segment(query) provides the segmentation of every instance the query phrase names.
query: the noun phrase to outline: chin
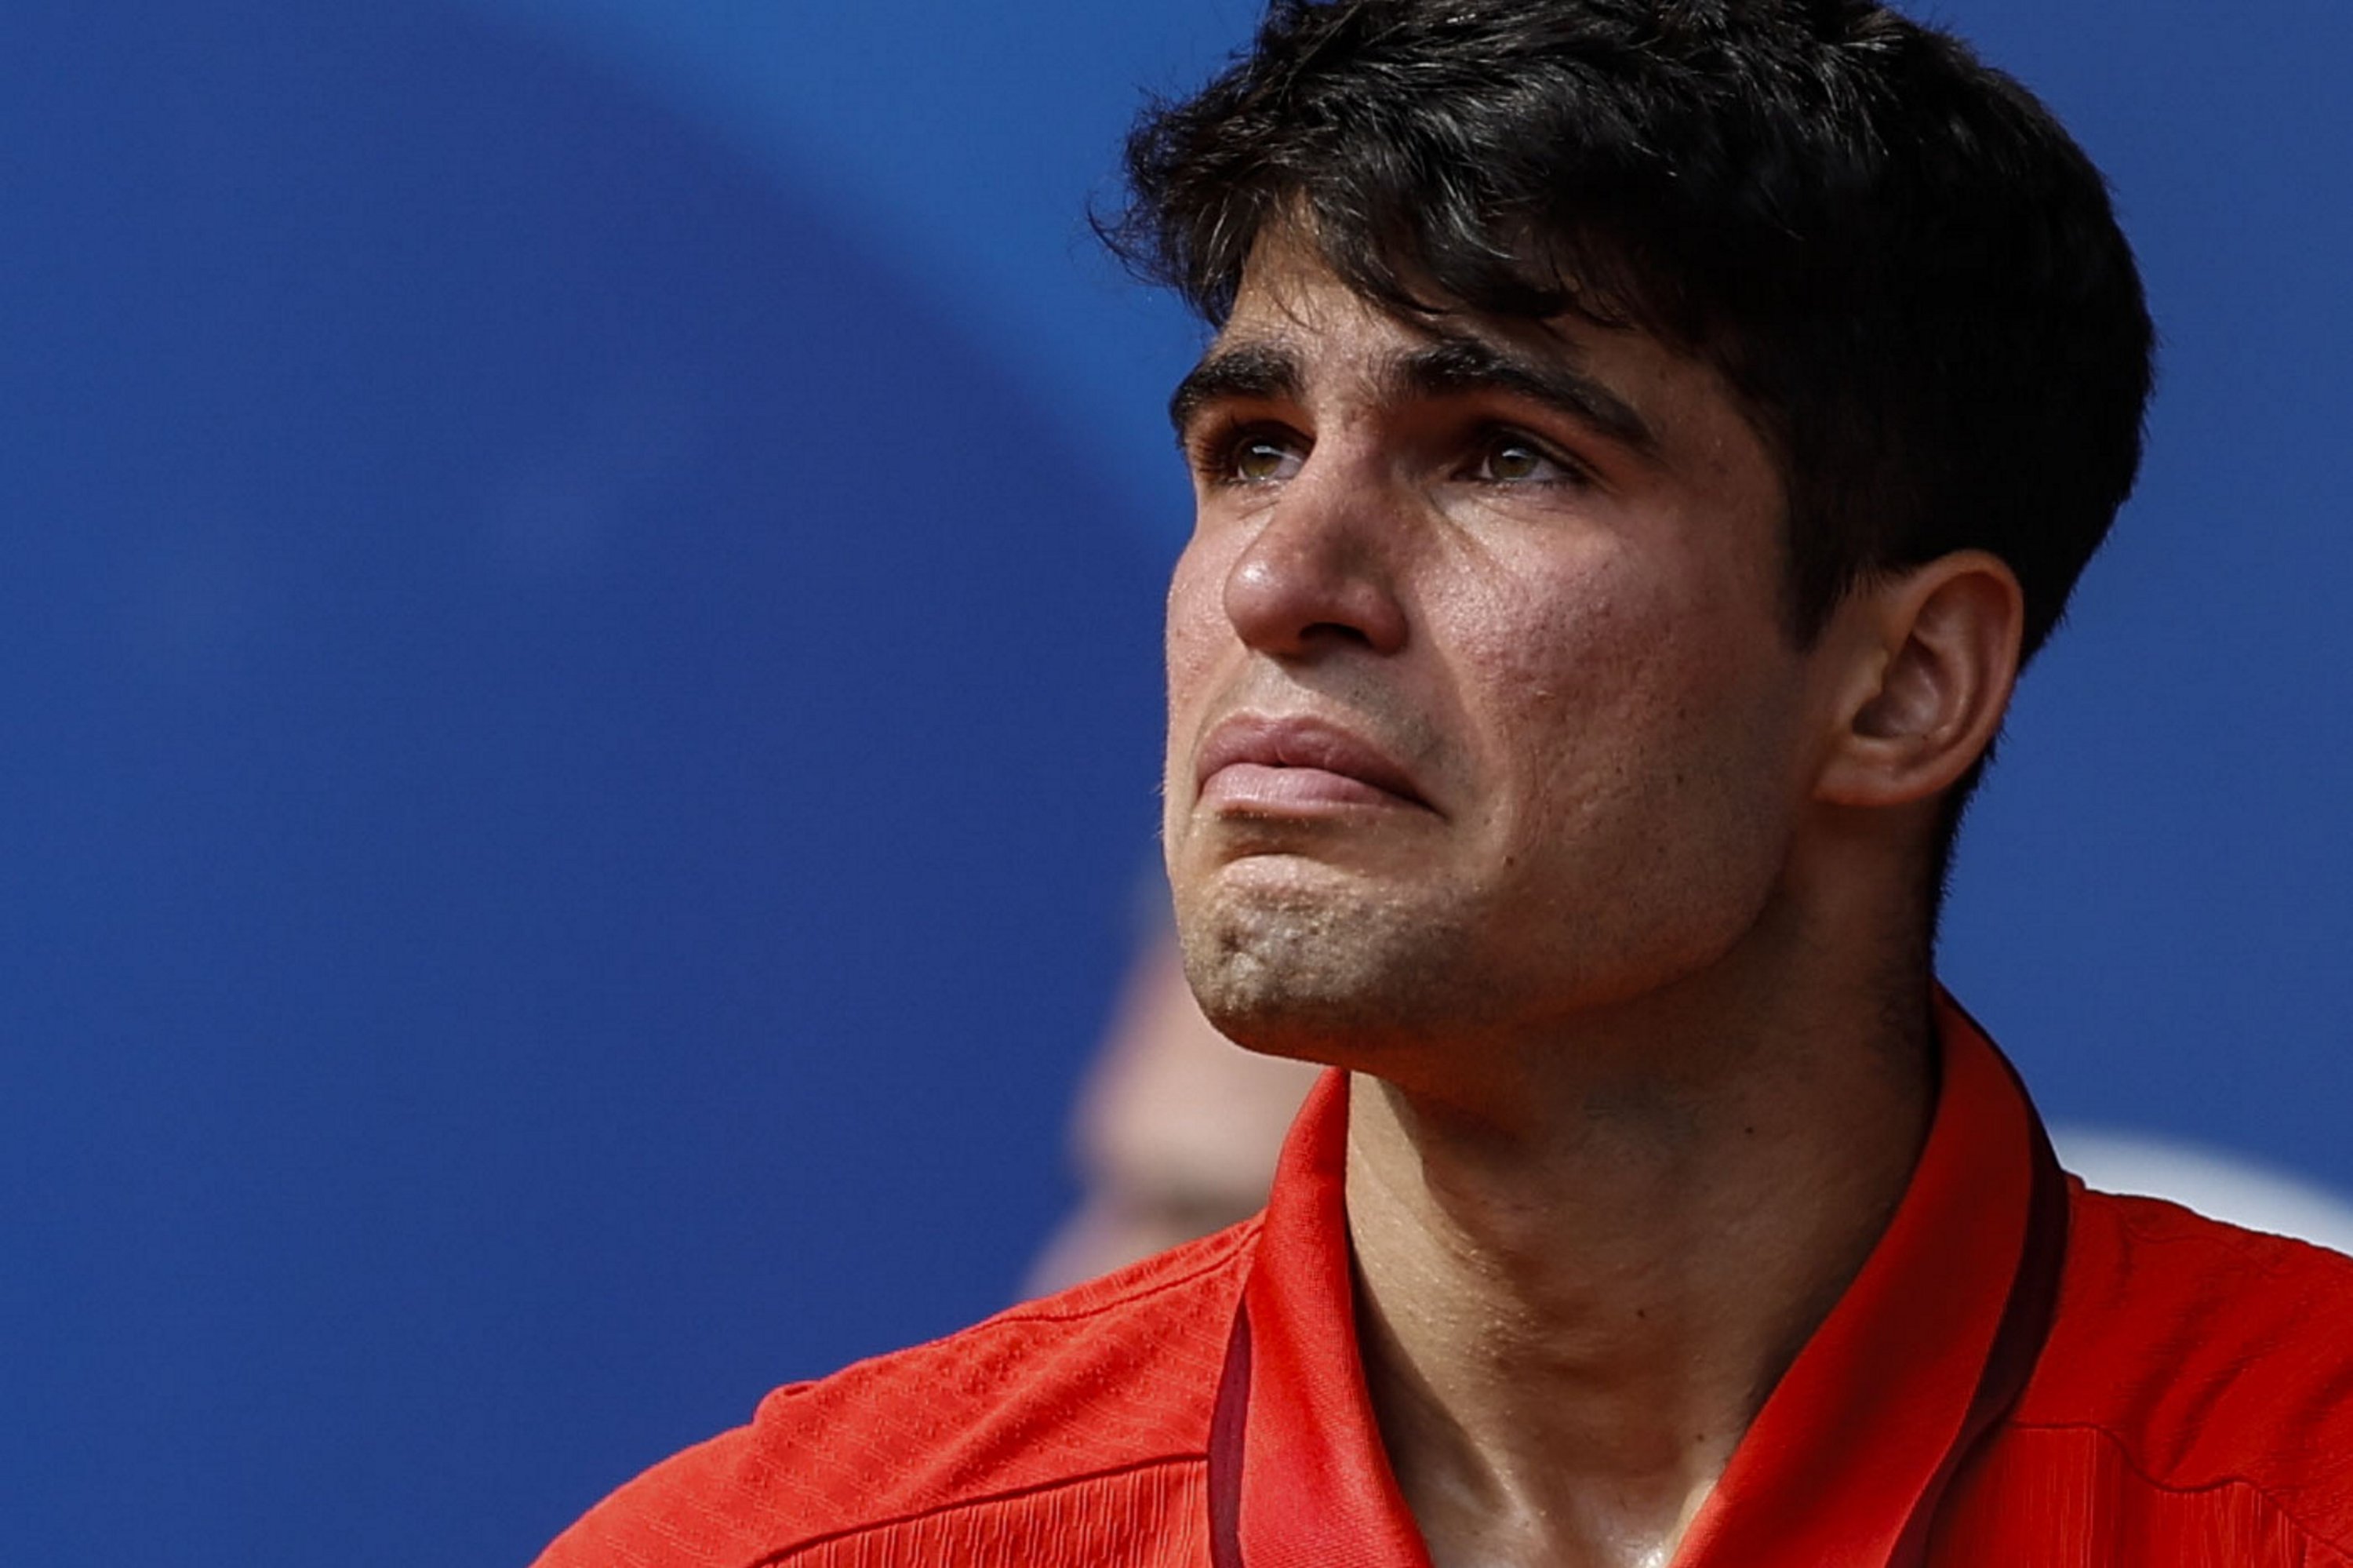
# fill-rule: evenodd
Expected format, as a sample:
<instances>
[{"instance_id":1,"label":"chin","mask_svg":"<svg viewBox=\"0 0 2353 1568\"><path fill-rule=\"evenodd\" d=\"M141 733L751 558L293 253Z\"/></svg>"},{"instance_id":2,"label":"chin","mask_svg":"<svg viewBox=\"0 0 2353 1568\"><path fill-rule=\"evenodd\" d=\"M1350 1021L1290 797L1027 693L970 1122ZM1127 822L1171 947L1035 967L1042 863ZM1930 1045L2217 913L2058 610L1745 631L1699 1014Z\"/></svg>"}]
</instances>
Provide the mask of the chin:
<instances>
[{"instance_id":1,"label":"chin","mask_svg":"<svg viewBox=\"0 0 2353 1568\"><path fill-rule=\"evenodd\" d=\"M1209 1020L1228 1037L1255 1052L1359 1069L1417 1040L1438 1040L1468 1023L1475 990L1451 924L1377 900L1340 898L1294 884L1282 888L1223 886L1204 898L1179 901L1178 926L1187 979Z\"/></svg>"}]
</instances>

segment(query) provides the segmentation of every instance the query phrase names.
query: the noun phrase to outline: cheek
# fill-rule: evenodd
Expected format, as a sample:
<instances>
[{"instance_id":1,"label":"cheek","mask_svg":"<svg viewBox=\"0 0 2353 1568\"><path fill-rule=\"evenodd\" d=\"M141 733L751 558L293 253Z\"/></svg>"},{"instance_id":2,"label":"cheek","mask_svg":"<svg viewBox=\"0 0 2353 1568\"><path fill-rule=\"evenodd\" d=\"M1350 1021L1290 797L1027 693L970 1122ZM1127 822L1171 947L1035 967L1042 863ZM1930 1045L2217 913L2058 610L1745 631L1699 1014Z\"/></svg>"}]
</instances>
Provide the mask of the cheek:
<instances>
[{"instance_id":1,"label":"cheek","mask_svg":"<svg viewBox=\"0 0 2353 1568\"><path fill-rule=\"evenodd\" d=\"M1532 613L1518 623L1523 634L1487 648L1502 678L1486 688L1492 706L1477 728L1498 761L1481 832L1489 896L1513 913L1500 938L1502 959L1540 983L1588 988L1588 1001L1644 990L1713 961L1750 927L1771 894L1790 826L1780 754L1791 732L1780 660L1736 624L1729 630L1687 594L1605 575L1529 600L1577 608Z\"/></svg>"},{"instance_id":2,"label":"cheek","mask_svg":"<svg viewBox=\"0 0 2353 1568\"><path fill-rule=\"evenodd\" d=\"M1573 570L1514 576L1500 598L1473 618L1480 663L1499 675L1488 687L1494 708L1482 728L1502 768L1521 775L1514 795L1557 829L1564 818L1616 817L1667 807L1679 795L1701 816L1731 788L1754 788L1778 775L1769 759L1784 705L1776 639L1750 607L1705 580L1645 570L1631 557L1599 556Z\"/></svg>"},{"instance_id":3,"label":"cheek","mask_svg":"<svg viewBox=\"0 0 2353 1568\"><path fill-rule=\"evenodd\" d=\"M1580 561L1505 565L1445 607L1460 652L1458 669L1477 674L1476 688L1463 695L1489 711L1479 730L1496 764L1546 767L1545 755L1577 750L1621 726L1599 723L1604 715L1646 705L1648 689L1657 683L1663 606L1622 563L1599 552Z\"/></svg>"},{"instance_id":4,"label":"cheek","mask_svg":"<svg viewBox=\"0 0 2353 1568\"><path fill-rule=\"evenodd\" d=\"M1224 586L1230 566L1230 550L1220 550L1216 540L1195 535L1173 567L1166 606L1166 722L1162 829L1172 851L1182 838L1195 793L1190 763L1204 724L1204 715L1230 686L1241 643L1225 611Z\"/></svg>"},{"instance_id":5,"label":"cheek","mask_svg":"<svg viewBox=\"0 0 2353 1568\"><path fill-rule=\"evenodd\" d=\"M1198 536L1185 548L1174 568L1166 604L1165 641L1169 712L1173 721L1197 700L1221 652L1233 644L1234 638L1223 609L1224 564L1215 558L1211 549ZM1172 747L1180 740L1172 721L1170 738Z\"/></svg>"}]
</instances>

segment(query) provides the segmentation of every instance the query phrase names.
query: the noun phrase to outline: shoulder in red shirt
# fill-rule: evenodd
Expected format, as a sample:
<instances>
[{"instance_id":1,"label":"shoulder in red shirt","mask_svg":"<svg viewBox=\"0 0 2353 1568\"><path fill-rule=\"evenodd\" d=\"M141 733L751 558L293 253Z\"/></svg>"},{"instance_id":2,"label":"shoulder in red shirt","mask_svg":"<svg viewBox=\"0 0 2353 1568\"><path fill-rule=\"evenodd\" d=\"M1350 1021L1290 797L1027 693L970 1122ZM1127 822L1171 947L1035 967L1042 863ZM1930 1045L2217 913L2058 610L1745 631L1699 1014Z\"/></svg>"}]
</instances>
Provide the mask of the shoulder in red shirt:
<instances>
[{"instance_id":1,"label":"shoulder in red shirt","mask_svg":"<svg viewBox=\"0 0 2353 1568\"><path fill-rule=\"evenodd\" d=\"M1941 1094L1927 1144L1901 1206L1863 1269L1767 1400L1676 1555L1679 1568L2353 1568L2353 1259L2203 1219L2168 1203L2094 1193L2060 1177L2024 1091L1975 1024L1947 1001L1941 1017ZM1291 1135L1265 1216L1101 1280L1011 1310L962 1333L772 1393L751 1424L668 1461L614 1494L549 1548L541 1568L1428 1568L1428 1558L1383 1457L1357 1351L1344 1206L1345 1080L1334 1074L1314 1094Z\"/></svg>"},{"instance_id":2,"label":"shoulder in red shirt","mask_svg":"<svg viewBox=\"0 0 2353 1568\"><path fill-rule=\"evenodd\" d=\"M1051 1568L1207 1563L1206 1470L1213 1399L1260 1224L1253 1221L1060 1294L1020 1306L944 1340L854 1364L824 1380L782 1387L764 1400L752 1423L679 1455L625 1486L563 1535L541 1559L541 1568L737 1568L754 1565L1025 1564Z\"/></svg>"},{"instance_id":3,"label":"shoulder in red shirt","mask_svg":"<svg viewBox=\"0 0 2353 1568\"><path fill-rule=\"evenodd\" d=\"M2353 1564L2353 1257L2209 1220L2168 1202L2095 1192L2072 1181L2071 1232L2058 1314L2026 1389L1947 1502L1938 1532L1939 1562L2017 1563L2021 1568L2078 1563L2320 1568Z\"/></svg>"}]
</instances>

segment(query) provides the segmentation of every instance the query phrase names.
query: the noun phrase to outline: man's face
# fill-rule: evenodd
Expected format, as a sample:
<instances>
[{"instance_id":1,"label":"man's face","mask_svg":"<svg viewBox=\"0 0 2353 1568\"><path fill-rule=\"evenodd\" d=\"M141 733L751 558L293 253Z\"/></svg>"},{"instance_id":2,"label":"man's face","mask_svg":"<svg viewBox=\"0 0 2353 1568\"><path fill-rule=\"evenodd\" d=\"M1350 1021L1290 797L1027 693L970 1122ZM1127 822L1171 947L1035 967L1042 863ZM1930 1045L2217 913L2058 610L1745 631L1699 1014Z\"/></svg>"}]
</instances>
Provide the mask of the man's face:
<instances>
[{"instance_id":1,"label":"man's face","mask_svg":"<svg viewBox=\"0 0 2353 1568\"><path fill-rule=\"evenodd\" d=\"M1269 243L1252 261L1229 323L1175 402L1197 488L1198 526L1175 571L1168 604L1170 719L1164 834L1189 978L1221 1029L1261 1049L1360 1065L1398 1045L1546 1028L1676 982L1730 952L1770 907L1805 784L1819 697L1782 622L1782 492L1769 455L1713 371L1638 333L1582 323L1502 323L1465 315L1404 323L1355 297L1304 246Z\"/></svg>"}]
</instances>

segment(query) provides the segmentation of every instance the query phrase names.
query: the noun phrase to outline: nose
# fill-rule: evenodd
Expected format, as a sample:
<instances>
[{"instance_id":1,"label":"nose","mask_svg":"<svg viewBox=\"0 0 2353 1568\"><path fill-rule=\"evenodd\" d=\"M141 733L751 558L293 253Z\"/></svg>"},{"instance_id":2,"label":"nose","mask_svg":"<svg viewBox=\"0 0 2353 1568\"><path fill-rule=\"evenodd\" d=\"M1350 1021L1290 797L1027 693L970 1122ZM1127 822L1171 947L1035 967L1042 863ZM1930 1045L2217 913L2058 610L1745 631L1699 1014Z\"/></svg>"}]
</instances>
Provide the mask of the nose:
<instances>
[{"instance_id":1,"label":"nose","mask_svg":"<svg viewBox=\"0 0 2353 1568\"><path fill-rule=\"evenodd\" d=\"M1322 450L1313 453L1269 508L1257 532L1234 557L1223 585L1225 613L1246 646L1280 658L1303 659L1351 646L1390 654L1404 647L1410 629L1394 570L1400 543L1392 503L1373 476L1335 460L1318 464Z\"/></svg>"}]
</instances>

